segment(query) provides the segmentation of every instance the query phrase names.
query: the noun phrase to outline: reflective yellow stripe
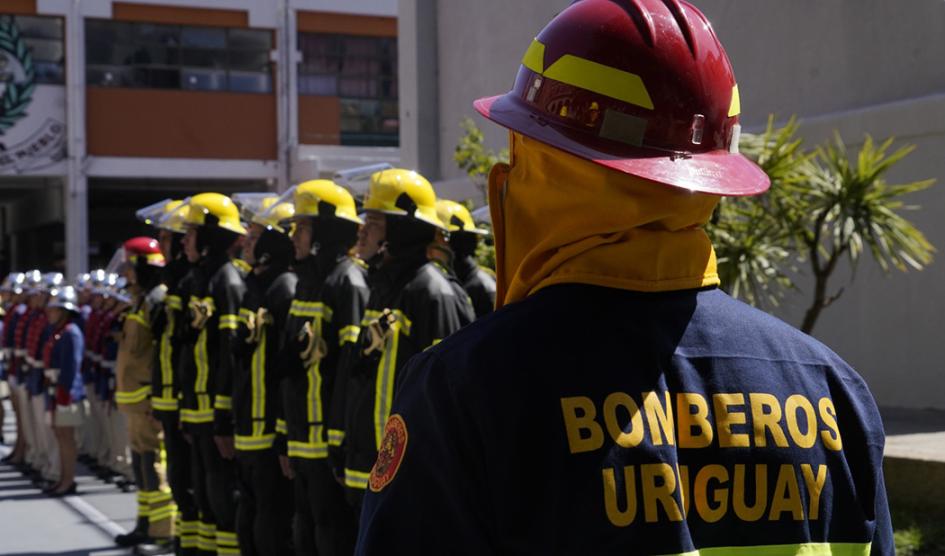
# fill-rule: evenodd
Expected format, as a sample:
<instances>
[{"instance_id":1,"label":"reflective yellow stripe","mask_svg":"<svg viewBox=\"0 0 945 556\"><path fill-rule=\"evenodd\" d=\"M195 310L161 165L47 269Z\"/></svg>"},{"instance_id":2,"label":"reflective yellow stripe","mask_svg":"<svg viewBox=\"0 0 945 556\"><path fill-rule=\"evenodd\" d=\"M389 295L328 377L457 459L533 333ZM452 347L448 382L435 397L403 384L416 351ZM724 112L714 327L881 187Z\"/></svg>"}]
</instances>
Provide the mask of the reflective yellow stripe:
<instances>
[{"instance_id":1,"label":"reflective yellow stripe","mask_svg":"<svg viewBox=\"0 0 945 556\"><path fill-rule=\"evenodd\" d=\"M733 87L731 104L728 116L731 117L739 115L741 111L740 102L740 95L738 86L737 84Z\"/></svg>"},{"instance_id":2,"label":"reflective yellow stripe","mask_svg":"<svg viewBox=\"0 0 945 556\"><path fill-rule=\"evenodd\" d=\"M353 325L342 327L339 333L339 345L343 345L346 343L356 343L360 334L360 327Z\"/></svg>"},{"instance_id":3,"label":"reflective yellow stripe","mask_svg":"<svg viewBox=\"0 0 945 556\"><path fill-rule=\"evenodd\" d=\"M154 509L150 512L149 519L151 523L163 520L172 518L175 513L176 508L172 505L167 505L160 508Z\"/></svg>"},{"instance_id":4,"label":"reflective yellow stripe","mask_svg":"<svg viewBox=\"0 0 945 556\"><path fill-rule=\"evenodd\" d=\"M345 474L345 485L351 488L366 489L368 485L370 477L370 473L361 472L345 468L344 472Z\"/></svg>"},{"instance_id":5,"label":"reflective yellow stripe","mask_svg":"<svg viewBox=\"0 0 945 556\"><path fill-rule=\"evenodd\" d=\"M323 459L328 457L328 444L321 442L316 442L312 443L308 442L288 441L288 456L306 459Z\"/></svg>"},{"instance_id":6,"label":"reflective yellow stripe","mask_svg":"<svg viewBox=\"0 0 945 556\"><path fill-rule=\"evenodd\" d=\"M239 316L232 314L226 314L220 316L219 321L219 330L237 330L239 326Z\"/></svg>"},{"instance_id":7,"label":"reflective yellow stripe","mask_svg":"<svg viewBox=\"0 0 945 556\"><path fill-rule=\"evenodd\" d=\"M151 400L152 409L160 411L175 411L179 408L179 404L177 399L159 398L152 397Z\"/></svg>"},{"instance_id":8,"label":"reflective yellow stripe","mask_svg":"<svg viewBox=\"0 0 945 556\"><path fill-rule=\"evenodd\" d=\"M181 539L181 546L184 548L197 548L198 544L199 528L199 522L195 521L181 521L178 529L178 533Z\"/></svg>"},{"instance_id":9,"label":"reflective yellow stripe","mask_svg":"<svg viewBox=\"0 0 945 556\"><path fill-rule=\"evenodd\" d=\"M139 403L147 400L151 393L151 386L145 386L134 391L130 392L115 391L115 402L121 405L127 405Z\"/></svg>"},{"instance_id":10,"label":"reflective yellow stripe","mask_svg":"<svg viewBox=\"0 0 945 556\"><path fill-rule=\"evenodd\" d=\"M717 547L699 549L695 551L664 556L869 556L871 549L871 543L804 543L803 544L777 545Z\"/></svg>"},{"instance_id":11,"label":"reflective yellow stripe","mask_svg":"<svg viewBox=\"0 0 945 556\"><path fill-rule=\"evenodd\" d=\"M287 424L285 420L281 419L277 419L275 429L277 434L287 434Z\"/></svg>"},{"instance_id":12,"label":"reflective yellow stripe","mask_svg":"<svg viewBox=\"0 0 945 556\"><path fill-rule=\"evenodd\" d=\"M150 329L150 324L144 316L143 310L136 312L127 314L126 318L135 322L146 328Z\"/></svg>"},{"instance_id":13,"label":"reflective yellow stripe","mask_svg":"<svg viewBox=\"0 0 945 556\"><path fill-rule=\"evenodd\" d=\"M395 321L391 326L392 329L402 331L406 336L410 336L412 326L412 322L401 310L393 310L392 312L395 317ZM368 327L374 321L379 319L383 314L382 312L374 310L367 310L361 323L361 327Z\"/></svg>"},{"instance_id":14,"label":"reflective yellow stripe","mask_svg":"<svg viewBox=\"0 0 945 556\"><path fill-rule=\"evenodd\" d=\"M252 400L251 415L254 420L253 427L253 436L259 436L264 433L265 424L264 420L266 413L266 390L265 386L267 337L267 328L263 322L256 325L263 327L260 333L259 340L251 362L251 378Z\"/></svg>"},{"instance_id":15,"label":"reflective yellow stripe","mask_svg":"<svg viewBox=\"0 0 945 556\"><path fill-rule=\"evenodd\" d=\"M638 75L569 54L564 55L546 69L544 65L545 46L535 38L522 60L522 64L529 69L548 78L632 104L651 110L655 109L654 105L643 81Z\"/></svg>"},{"instance_id":16,"label":"reflective yellow stripe","mask_svg":"<svg viewBox=\"0 0 945 556\"><path fill-rule=\"evenodd\" d=\"M243 324L248 326L250 322L254 322L256 314L252 311L245 308L241 308L239 312L239 322Z\"/></svg>"},{"instance_id":17,"label":"reflective yellow stripe","mask_svg":"<svg viewBox=\"0 0 945 556\"><path fill-rule=\"evenodd\" d=\"M214 419L213 409L203 410L180 409L180 415L181 421L184 422L194 424L199 424L212 423Z\"/></svg>"},{"instance_id":18,"label":"reflective yellow stripe","mask_svg":"<svg viewBox=\"0 0 945 556\"><path fill-rule=\"evenodd\" d=\"M218 410L232 410L232 398L228 396L216 395L214 401L214 408Z\"/></svg>"},{"instance_id":19,"label":"reflective yellow stripe","mask_svg":"<svg viewBox=\"0 0 945 556\"><path fill-rule=\"evenodd\" d=\"M247 436L235 435L235 446L237 450L244 451L255 451L268 449L272 447L275 440L275 434L267 434L269 435L255 436Z\"/></svg>"},{"instance_id":20,"label":"reflective yellow stripe","mask_svg":"<svg viewBox=\"0 0 945 556\"><path fill-rule=\"evenodd\" d=\"M212 552L216 551L216 525L200 522L198 525L198 549Z\"/></svg>"},{"instance_id":21,"label":"reflective yellow stripe","mask_svg":"<svg viewBox=\"0 0 945 556\"><path fill-rule=\"evenodd\" d=\"M205 329L200 332L194 349L195 357L195 362L197 369L197 373L195 385L195 392L199 394L207 392L207 386L209 378L209 364L207 350L207 331Z\"/></svg>"},{"instance_id":22,"label":"reflective yellow stripe","mask_svg":"<svg viewBox=\"0 0 945 556\"><path fill-rule=\"evenodd\" d=\"M168 388L172 386L174 382L174 377L172 348L172 340L175 330L175 318L168 318L167 326L162 333L159 348L159 358L163 388ZM177 298L178 306L181 298Z\"/></svg>"},{"instance_id":23,"label":"reflective yellow stripe","mask_svg":"<svg viewBox=\"0 0 945 556\"><path fill-rule=\"evenodd\" d=\"M293 300L290 309L290 315L293 316L307 318L321 318L322 320L330 322L334 312L322 302L310 302L298 300Z\"/></svg>"},{"instance_id":24,"label":"reflective yellow stripe","mask_svg":"<svg viewBox=\"0 0 945 556\"><path fill-rule=\"evenodd\" d=\"M166 307L170 308L171 310L178 311L182 309L182 300L180 296L176 295L168 295L165 301Z\"/></svg>"},{"instance_id":25,"label":"reflective yellow stripe","mask_svg":"<svg viewBox=\"0 0 945 556\"><path fill-rule=\"evenodd\" d=\"M384 431L390 412L394 389L397 355L399 347L399 331L394 327L392 335L386 344L381 358L378 367L375 389L374 417L376 445L379 450L384 435Z\"/></svg>"},{"instance_id":26,"label":"reflective yellow stripe","mask_svg":"<svg viewBox=\"0 0 945 556\"><path fill-rule=\"evenodd\" d=\"M328 444L335 447L340 446L343 442L345 435L344 431L332 429L328 429Z\"/></svg>"}]
</instances>

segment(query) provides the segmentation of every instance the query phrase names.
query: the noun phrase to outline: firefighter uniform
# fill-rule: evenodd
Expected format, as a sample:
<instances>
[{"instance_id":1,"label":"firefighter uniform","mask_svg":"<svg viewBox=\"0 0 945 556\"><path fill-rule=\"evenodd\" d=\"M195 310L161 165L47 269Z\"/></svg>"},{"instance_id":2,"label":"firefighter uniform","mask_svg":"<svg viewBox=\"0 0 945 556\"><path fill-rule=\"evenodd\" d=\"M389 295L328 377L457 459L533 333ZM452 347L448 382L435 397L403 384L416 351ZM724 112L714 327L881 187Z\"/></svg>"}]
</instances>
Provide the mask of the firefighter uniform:
<instances>
[{"instance_id":1,"label":"firefighter uniform","mask_svg":"<svg viewBox=\"0 0 945 556\"><path fill-rule=\"evenodd\" d=\"M883 431L877 407L864 381L830 349L774 318L730 298L720 290L715 254L704 228L722 195L760 194L770 186L766 174L737 152L738 94L729 60L705 17L688 2L579 0L560 13L531 43L512 93L476 102L478 111L511 130L511 165L497 165L490 176L489 193L496 243L498 311L411 361L388 422L365 502L357 554L471 554L700 554L705 555L894 554L882 471Z\"/></svg>"},{"instance_id":2,"label":"firefighter uniform","mask_svg":"<svg viewBox=\"0 0 945 556\"><path fill-rule=\"evenodd\" d=\"M292 204L286 203L276 204L277 195L254 195L255 204L234 196L251 225L244 248L250 251L243 257L256 266L246 279L247 289L240 312L238 336L239 361L232 383L233 415L233 433L240 477L240 493L237 528L241 553L245 556L263 556L290 553L293 506L291 481L283 475L275 445L277 419L280 414L281 400L278 373L274 365L282 347L285 325L297 280L289 268L292 258L292 244L280 222L292 217Z\"/></svg>"},{"instance_id":3,"label":"firefighter uniform","mask_svg":"<svg viewBox=\"0 0 945 556\"><path fill-rule=\"evenodd\" d=\"M365 210L384 214L386 219L386 246L379 256L384 258L372 267L369 276L370 295L358 342L359 357L351 364L347 377L344 427L345 457L344 478L350 503L358 509L383 436L384 425L389 415L394 396L403 380L402 366L413 356L436 344L472 320L471 308L468 299L442 266L428 259L427 251L436 229L445 230L436 213L434 188L419 174L403 170L386 170L372 176L370 190L365 202Z\"/></svg>"},{"instance_id":4,"label":"firefighter uniform","mask_svg":"<svg viewBox=\"0 0 945 556\"><path fill-rule=\"evenodd\" d=\"M167 540L171 539L174 508L170 491L165 487L159 470L161 449L160 424L151 418L152 368L154 364L156 344L152 324L164 303L167 291L166 287L158 282L160 269L166 263L156 240L145 236L126 241L124 245L126 264L135 275L136 289L133 305L123 320L116 363L116 387L115 398L118 409L126 415L135 484L137 488L138 510L136 527L129 533L116 537L116 543L122 546L133 546L153 540Z\"/></svg>"},{"instance_id":5,"label":"firefighter uniform","mask_svg":"<svg viewBox=\"0 0 945 556\"><path fill-rule=\"evenodd\" d=\"M471 214L465 206L450 200L437 200L438 215L449 230L449 244L454 256L452 266L457 279L470 299L474 309L476 318L481 318L494 310L496 298L496 284L494 272L477 264L476 253L481 238L489 234L488 230L476 227Z\"/></svg>"},{"instance_id":6,"label":"firefighter uniform","mask_svg":"<svg viewBox=\"0 0 945 556\"><path fill-rule=\"evenodd\" d=\"M238 236L246 233L240 223L238 210L230 199L220 194L204 193L193 197L181 207L186 223L194 228L203 255L192 270L187 288L189 296L185 309L191 319L185 334L188 353L181 367L182 398L180 405L183 430L192 437L192 477L195 497L200 514L198 549L202 554L239 554L236 530L236 471L233 462L223 458L216 444L215 436L230 436L232 432L232 376L236 371L238 342L239 311L246 288L240 273L227 253Z\"/></svg>"},{"instance_id":7,"label":"firefighter uniform","mask_svg":"<svg viewBox=\"0 0 945 556\"><path fill-rule=\"evenodd\" d=\"M286 431L285 447L295 472L294 489L296 508L295 544L298 553L316 553L326 556L350 554L353 550L357 520L345 501L343 490L336 481L328 458L330 445L339 448L343 437L339 413L333 411L343 391L343 380L339 375L341 363L352 356L368 294L364 267L348 254L355 242L359 222L353 198L346 190L328 180L313 180L301 184L288 193L294 202L296 226L310 231L311 245L300 246L300 238L295 236L298 280L296 295L292 301L285 329L284 346L278 365L283 375L283 408Z\"/></svg>"}]
</instances>

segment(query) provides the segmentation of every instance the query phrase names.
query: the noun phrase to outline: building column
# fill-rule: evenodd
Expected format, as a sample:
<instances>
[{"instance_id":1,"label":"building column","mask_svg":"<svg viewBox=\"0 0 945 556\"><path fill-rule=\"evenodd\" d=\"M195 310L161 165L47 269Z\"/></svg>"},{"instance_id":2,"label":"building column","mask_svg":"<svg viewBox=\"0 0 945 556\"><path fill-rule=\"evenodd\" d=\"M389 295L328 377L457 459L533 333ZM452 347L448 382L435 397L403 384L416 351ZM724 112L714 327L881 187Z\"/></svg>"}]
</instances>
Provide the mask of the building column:
<instances>
[{"instance_id":1,"label":"building column","mask_svg":"<svg viewBox=\"0 0 945 556\"><path fill-rule=\"evenodd\" d=\"M401 160L404 167L417 170L432 181L440 179L439 132L438 39L437 28L437 0L400 0L398 7L398 25L400 137Z\"/></svg>"},{"instance_id":2,"label":"building column","mask_svg":"<svg viewBox=\"0 0 945 556\"><path fill-rule=\"evenodd\" d=\"M88 181L85 165L86 156L85 79L84 19L80 7L80 2L72 2L66 17L66 101L68 142L67 147L67 175L63 185L63 210L65 217L65 238L66 274L69 279L88 269L89 236L88 229Z\"/></svg>"}]
</instances>

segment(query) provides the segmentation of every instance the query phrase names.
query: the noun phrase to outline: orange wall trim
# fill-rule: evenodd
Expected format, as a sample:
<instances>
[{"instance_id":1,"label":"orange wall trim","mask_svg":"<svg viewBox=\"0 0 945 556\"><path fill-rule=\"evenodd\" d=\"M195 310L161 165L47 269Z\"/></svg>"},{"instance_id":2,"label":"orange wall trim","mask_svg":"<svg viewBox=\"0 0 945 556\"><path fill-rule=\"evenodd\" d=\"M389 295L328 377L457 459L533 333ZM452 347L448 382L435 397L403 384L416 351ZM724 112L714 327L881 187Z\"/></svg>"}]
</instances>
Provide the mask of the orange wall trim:
<instances>
[{"instance_id":1,"label":"orange wall trim","mask_svg":"<svg viewBox=\"0 0 945 556\"><path fill-rule=\"evenodd\" d=\"M202 92L167 90L87 87L88 152L92 155L108 156L266 160L277 160L277 134L276 101L274 95Z\"/></svg>"},{"instance_id":2,"label":"orange wall trim","mask_svg":"<svg viewBox=\"0 0 945 556\"><path fill-rule=\"evenodd\" d=\"M300 144L315 145L340 145L340 128L341 110L340 99L336 97L328 97L301 95L298 97L299 103L299 119L298 124L299 140Z\"/></svg>"},{"instance_id":3,"label":"orange wall trim","mask_svg":"<svg viewBox=\"0 0 945 556\"><path fill-rule=\"evenodd\" d=\"M354 15L323 12L297 11L297 27L299 31L336 34L393 37L397 37L397 19L392 17Z\"/></svg>"},{"instance_id":4,"label":"orange wall trim","mask_svg":"<svg viewBox=\"0 0 945 556\"><path fill-rule=\"evenodd\" d=\"M192 8L140 4L121 2L114 2L112 14L114 20L173 24L246 28L249 24L248 13L242 10L231 10Z\"/></svg>"},{"instance_id":5,"label":"orange wall trim","mask_svg":"<svg viewBox=\"0 0 945 556\"><path fill-rule=\"evenodd\" d=\"M34 15L37 13L36 0L2 0L0 3L0 13L5 14Z\"/></svg>"}]
</instances>

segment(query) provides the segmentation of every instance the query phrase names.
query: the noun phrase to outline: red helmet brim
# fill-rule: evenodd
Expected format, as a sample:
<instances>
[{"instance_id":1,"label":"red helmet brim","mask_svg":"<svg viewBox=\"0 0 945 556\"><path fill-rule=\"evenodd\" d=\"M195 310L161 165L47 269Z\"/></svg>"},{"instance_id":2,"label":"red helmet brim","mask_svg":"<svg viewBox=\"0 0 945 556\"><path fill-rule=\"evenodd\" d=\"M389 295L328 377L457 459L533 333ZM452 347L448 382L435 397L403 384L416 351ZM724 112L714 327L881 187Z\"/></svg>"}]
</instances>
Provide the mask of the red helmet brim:
<instances>
[{"instance_id":1,"label":"red helmet brim","mask_svg":"<svg viewBox=\"0 0 945 556\"><path fill-rule=\"evenodd\" d=\"M611 143L590 146L571 137L567 129L544 119L510 93L481 99L474 102L475 109L486 118L500 125L584 159L614 170L661 184L697 192L723 196L747 196L761 194L770 188L770 179L757 165L742 155L722 150L691 154L684 157L674 156L665 151L629 146L615 146Z\"/></svg>"}]
</instances>

